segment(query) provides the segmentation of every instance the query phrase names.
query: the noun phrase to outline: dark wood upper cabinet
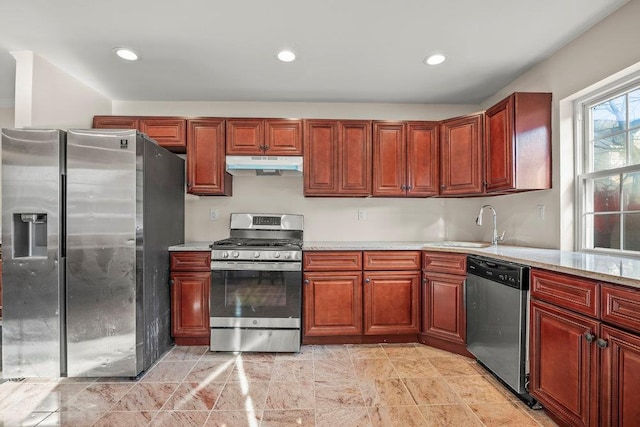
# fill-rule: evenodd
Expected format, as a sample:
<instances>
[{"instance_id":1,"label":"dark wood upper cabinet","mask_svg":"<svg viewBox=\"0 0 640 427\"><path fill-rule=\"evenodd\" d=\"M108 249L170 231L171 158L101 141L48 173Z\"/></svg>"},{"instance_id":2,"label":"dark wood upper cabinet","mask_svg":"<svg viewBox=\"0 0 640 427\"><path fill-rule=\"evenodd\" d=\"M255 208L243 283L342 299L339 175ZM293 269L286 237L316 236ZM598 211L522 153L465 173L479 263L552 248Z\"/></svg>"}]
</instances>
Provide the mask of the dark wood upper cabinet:
<instances>
[{"instance_id":1,"label":"dark wood upper cabinet","mask_svg":"<svg viewBox=\"0 0 640 427\"><path fill-rule=\"evenodd\" d=\"M485 148L486 192L489 193L534 190L551 188L551 93L525 93L515 92L486 111L484 133Z\"/></svg>"},{"instance_id":2,"label":"dark wood upper cabinet","mask_svg":"<svg viewBox=\"0 0 640 427\"><path fill-rule=\"evenodd\" d=\"M189 120L187 140L187 193L202 195L232 195L232 177L225 171L225 119L199 119L197 120Z\"/></svg>"},{"instance_id":3,"label":"dark wood upper cabinet","mask_svg":"<svg viewBox=\"0 0 640 427\"><path fill-rule=\"evenodd\" d=\"M226 123L226 154L231 155L302 155L302 121L293 119L249 119L229 118Z\"/></svg>"},{"instance_id":4,"label":"dark wood upper cabinet","mask_svg":"<svg viewBox=\"0 0 640 427\"><path fill-rule=\"evenodd\" d=\"M406 196L411 197L425 197L438 195L439 189L439 159L438 126L438 122L407 122L407 159L407 189Z\"/></svg>"},{"instance_id":5,"label":"dark wood upper cabinet","mask_svg":"<svg viewBox=\"0 0 640 427\"><path fill-rule=\"evenodd\" d=\"M156 141L161 146L173 152L182 153L186 153L186 119L177 117L148 117L126 116L93 116L93 128L114 129L137 129Z\"/></svg>"},{"instance_id":6,"label":"dark wood upper cabinet","mask_svg":"<svg viewBox=\"0 0 640 427\"><path fill-rule=\"evenodd\" d=\"M442 121L440 125L440 196L455 196L478 195L483 193L483 153L482 146L483 114L476 114Z\"/></svg>"},{"instance_id":7,"label":"dark wood upper cabinet","mask_svg":"<svg viewBox=\"0 0 640 427\"><path fill-rule=\"evenodd\" d=\"M404 122L373 122L373 183L372 196L404 196L406 193L406 139L405 134L406 130Z\"/></svg>"},{"instance_id":8,"label":"dark wood upper cabinet","mask_svg":"<svg viewBox=\"0 0 640 427\"><path fill-rule=\"evenodd\" d=\"M367 196L371 194L371 122L354 120L304 120L304 196Z\"/></svg>"}]
</instances>

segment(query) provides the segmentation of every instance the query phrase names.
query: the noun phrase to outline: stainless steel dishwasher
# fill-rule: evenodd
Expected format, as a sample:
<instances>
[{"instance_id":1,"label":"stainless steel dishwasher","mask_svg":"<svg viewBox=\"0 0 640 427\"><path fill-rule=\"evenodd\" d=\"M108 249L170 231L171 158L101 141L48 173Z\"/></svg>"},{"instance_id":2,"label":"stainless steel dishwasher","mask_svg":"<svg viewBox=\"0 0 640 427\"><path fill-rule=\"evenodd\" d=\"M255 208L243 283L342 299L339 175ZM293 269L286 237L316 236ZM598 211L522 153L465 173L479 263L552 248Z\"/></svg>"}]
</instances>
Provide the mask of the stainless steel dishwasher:
<instances>
[{"instance_id":1,"label":"stainless steel dishwasher","mask_svg":"<svg viewBox=\"0 0 640 427\"><path fill-rule=\"evenodd\" d=\"M467 278L465 288L465 299L467 323L467 349L477 358L478 362L486 368L522 400L531 407L540 407L527 391L528 381L528 313L529 267L514 263L469 254L467 261Z\"/></svg>"}]
</instances>

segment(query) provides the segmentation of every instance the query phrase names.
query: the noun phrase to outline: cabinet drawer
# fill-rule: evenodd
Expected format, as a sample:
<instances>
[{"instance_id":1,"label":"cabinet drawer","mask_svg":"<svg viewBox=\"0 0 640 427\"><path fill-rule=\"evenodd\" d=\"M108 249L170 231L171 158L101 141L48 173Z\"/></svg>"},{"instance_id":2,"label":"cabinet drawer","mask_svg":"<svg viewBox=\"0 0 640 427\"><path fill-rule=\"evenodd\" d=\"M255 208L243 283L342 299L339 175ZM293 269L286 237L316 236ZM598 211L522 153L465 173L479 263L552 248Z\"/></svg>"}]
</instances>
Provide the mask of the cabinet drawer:
<instances>
[{"instance_id":1,"label":"cabinet drawer","mask_svg":"<svg viewBox=\"0 0 640 427\"><path fill-rule=\"evenodd\" d=\"M640 291L606 284L601 284L601 299L602 303L601 312L601 319L606 322L614 325L633 330L635 332L640 332Z\"/></svg>"},{"instance_id":2,"label":"cabinet drawer","mask_svg":"<svg viewBox=\"0 0 640 427\"><path fill-rule=\"evenodd\" d=\"M147 117L139 119L139 125L140 131L146 134L152 139L154 139L159 145L172 151L183 153L186 152L186 120L184 119L169 117Z\"/></svg>"},{"instance_id":3,"label":"cabinet drawer","mask_svg":"<svg viewBox=\"0 0 640 427\"><path fill-rule=\"evenodd\" d=\"M211 252L171 252L170 265L171 271L210 271L211 267Z\"/></svg>"},{"instance_id":4,"label":"cabinet drawer","mask_svg":"<svg viewBox=\"0 0 640 427\"><path fill-rule=\"evenodd\" d=\"M543 270L531 269L531 281L530 288L532 297L549 302L555 305L562 307L596 318L599 314L599 293L598 284L593 281L569 275L549 272Z\"/></svg>"},{"instance_id":5,"label":"cabinet drawer","mask_svg":"<svg viewBox=\"0 0 640 427\"><path fill-rule=\"evenodd\" d=\"M421 267L420 251L366 251L364 254L364 270L419 270Z\"/></svg>"},{"instance_id":6,"label":"cabinet drawer","mask_svg":"<svg viewBox=\"0 0 640 427\"><path fill-rule=\"evenodd\" d=\"M466 275L466 262L467 256L453 253L446 253L432 252L423 252L423 267L424 271L449 273L454 274Z\"/></svg>"},{"instance_id":7,"label":"cabinet drawer","mask_svg":"<svg viewBox=\"0 0 640 427\"><path fill-rule=\"evenodd\" d=\"M330 252L305 252L303 258L303 271L357 271L362 270L362 252L356 251L332 251Z\"/></svg>"}]
</instances>

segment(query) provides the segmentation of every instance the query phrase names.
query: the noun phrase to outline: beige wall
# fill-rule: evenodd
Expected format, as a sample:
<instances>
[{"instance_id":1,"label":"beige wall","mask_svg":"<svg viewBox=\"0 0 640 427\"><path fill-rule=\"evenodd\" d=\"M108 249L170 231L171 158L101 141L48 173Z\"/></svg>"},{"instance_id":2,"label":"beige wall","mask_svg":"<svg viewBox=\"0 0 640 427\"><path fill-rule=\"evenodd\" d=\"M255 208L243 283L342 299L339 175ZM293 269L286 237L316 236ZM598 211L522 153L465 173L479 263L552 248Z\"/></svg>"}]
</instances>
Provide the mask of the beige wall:
<instances>
[{"instance_id":1,"label":"beige wall","mask_svg":"<svg viewBox=\"0 0 640 427\"><path fill-rule=\"evenodd\" d=\"M14 109L13 107L8 107L6 108L0 108L0 128L3 128L14 127L14 122L15 118Z\"/></svg>"},{"instance_id":2,"label":"beige wall","mask_svg":"<svg viewBox=\"0 0 640 427\"><path fill-rule=\"evenodd\" d=\"M640 1L633 0L566 46L559 50L544 62L530 70L483 103L481 107L486 108L515 91L544 91L553 93L552 129L553 149L553 189L516 195L474 199L446 200L444 208L445 223L456 224L450 238L489 240L491 235L491 226L477 227L473 226L473 219L482 204L491 203L498 211L498 228L506 231L506 240L513 243L552 248L574 249L573 164L572 100L581 94L585 88L594 88L609 81L609 76L618 73L622 75L635 71L640 60L640 26L637 21L640 16ZM544 222L536 219L536 207L539 203L545 205L546 214Z\"/></svg>"},{"instance_id":3,"label":"beige wall","mask_svg":"<svg viewBox=\"0 0 640 427\"><path fill-rule=\"evenodd\" d=\"M229 214L233 212L299 213L305 215L305 240L443 240L445 231L442 222L442 201L438 199L356 198L304 198L303 193L303 177L233 177L233 197L201 197L186 195L185 241L205 241L227 237L229 224ZM427 120L437 120L478 111L478 106L470 105L367 104L321 103L180 102L125 102L115 101L113 105L113 114L183 115L188 116L335 118L354 119ZM218 209L220 220L209 221L209 209ZM367 220L358 220L358 208L366 208Z\"/></svg>"}]
</instances>

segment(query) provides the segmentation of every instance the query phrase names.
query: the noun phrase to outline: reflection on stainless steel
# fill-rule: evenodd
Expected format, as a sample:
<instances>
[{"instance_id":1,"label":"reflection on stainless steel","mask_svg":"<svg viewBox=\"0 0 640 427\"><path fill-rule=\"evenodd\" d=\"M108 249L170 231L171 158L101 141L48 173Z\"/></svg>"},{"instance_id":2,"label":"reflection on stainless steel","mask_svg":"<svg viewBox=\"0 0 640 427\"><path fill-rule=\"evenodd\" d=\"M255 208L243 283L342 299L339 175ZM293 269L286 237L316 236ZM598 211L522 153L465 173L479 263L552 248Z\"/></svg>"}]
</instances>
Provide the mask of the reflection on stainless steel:
<instances>
[{"instance_id":1,"label":"reflection on stainless steel","mask_svg":"<svg viewBox=\"0 0 640 427\"><path fill-rule=\"evenodd\" d=\"M60 154L52 161L51 174L60 178L50 191L60 198L57 206L42 210L28 196L19 199L15 206L3 204L3 224L18 222L16 213L29 213L20 217L21 227L3 227L4 242L12 242L12 237L30 233L16 233L16 228L35 229L47 223L49 241L67 243L52 259L61 265L57 285L46 287L49 292L55 289L59 299L57 307L45 301L43 313L53 309L60 333L47 335L46 348L59 359L58 373L22 372L4 372L5 377L26 376L135 376L148 367L171 346L167 246L183 243L184 197L184 161L134 131L98 130L70 130L67 135L52 145L60 147ZM41 240L36 236L23 245L10 245L10 257L5 251L5 261L16 266L9 272L21 275L34 271L30 278L35 283L41 283L46 275L34 269L44 261L35 256L15 256L24 253L39 253ZM26 156L16 179L5 182L9 194L21 185L26 175L34 175L34 181L40 181L30 165L42 163L41 156ZM24 299L20 307L23 317L18 328L23 335L27 332L22 324L32 322L39 307L30 299ZM35 358L34 351L17 341L16 352L12 354L20 365L30 366ZM5 288L12 292L22 287L21 278L3 275ZM20 152L32 145L33 131L14 131L20 134ZM5 321L12 325L15 318L8 302L4 305L10 312ZM65 227L55 225L60 216ZM47 202L52 196L44 195L41 199Z\"/></svg>"}]
</instances>

